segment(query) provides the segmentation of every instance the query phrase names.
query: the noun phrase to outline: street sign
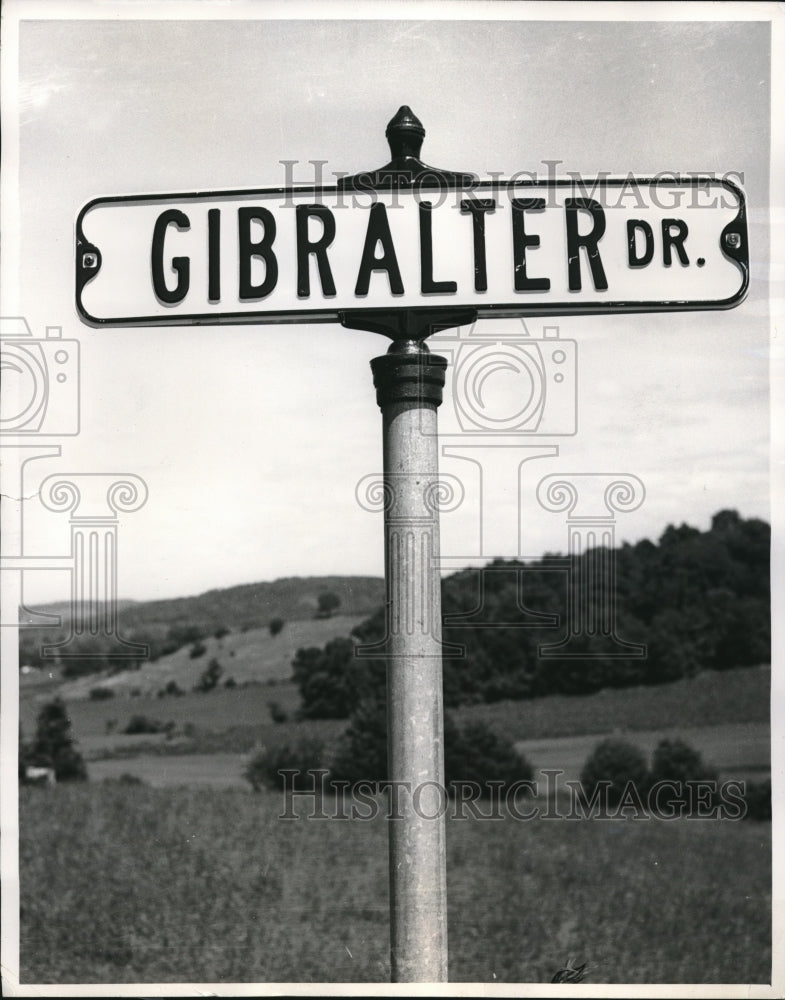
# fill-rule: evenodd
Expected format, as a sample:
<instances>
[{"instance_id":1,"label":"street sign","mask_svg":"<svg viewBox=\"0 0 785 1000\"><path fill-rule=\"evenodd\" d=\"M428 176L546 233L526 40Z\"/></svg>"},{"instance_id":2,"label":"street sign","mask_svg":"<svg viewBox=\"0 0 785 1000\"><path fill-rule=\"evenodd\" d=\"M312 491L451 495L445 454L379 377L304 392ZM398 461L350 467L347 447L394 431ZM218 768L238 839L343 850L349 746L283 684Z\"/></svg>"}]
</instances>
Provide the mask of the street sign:
<instances>
[{"instance_id":1,"label":"street sign","mask_svg":"<svg viewBox=\"0 0 785 1000\"><path fill-rule=\"evenodd\" d=\"M387 335L392 341L387 353L370 362L383 425L386 611L385 657L387 673L388 773L390 787L409 791L389 827L391 981L395 982L447 982L446 832L444 812L425 813L416 805L423 788L445 790L443 719L437 410L441 402L447 359L429 352L423 341L434 332L487 317L729 308L743 301L750 280L744 194L732 182L707 177L479 182L471 175L434 169L418 159L425 131L408 106L402 106L386 128L392 160L378 170L346 177L335 187L96 198L83 208L76 222L76 304L83 321L97 326L242 323L331 322ZM558 399L566 405L575 389L560 370L553 377ZM567 360L566 341L548 356L555 366ZM512 418L517 428L530 420L517 405ZM548 369L534 343L523 354L540 357L543 380Z\"/></svg>"},{"instance_id":2,"label":"street sign","mask_svg":"<svg viewBox=\"0 0 785 1000\"><path fill-rule=\"evenodd\" d=\"M355 311L428 309L433 317L460 309L474 309L478 317L577 314L730 308L744 300L749 278L745 199L741 189L726 179L693 176L685 178L554 179L547 181L479 181L463 186L442 182L388 190L299 187L287 189L98 198L81 209L76 226L76 306L83 321L96 326L243 323L334 322Z\"/></svg>"}]
</instances>

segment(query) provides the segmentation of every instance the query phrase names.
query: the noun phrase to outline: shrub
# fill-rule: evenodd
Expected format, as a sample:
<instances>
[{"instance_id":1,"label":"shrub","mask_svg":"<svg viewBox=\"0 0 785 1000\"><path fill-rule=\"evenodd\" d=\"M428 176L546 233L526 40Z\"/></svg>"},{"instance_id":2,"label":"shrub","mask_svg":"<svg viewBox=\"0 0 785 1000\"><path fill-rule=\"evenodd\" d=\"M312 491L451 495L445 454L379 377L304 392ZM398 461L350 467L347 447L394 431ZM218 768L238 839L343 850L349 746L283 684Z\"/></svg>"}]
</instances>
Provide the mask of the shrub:
<instances>
[{"instance_id":1,"label":"shrub","mask_svg":"<svg viewBox=\"0 0 785 1000\"><path fill-rule=\"evenodd\" d=\"M486 723L471 722L459 729L449 713L445 713L444 724L445 782L450 792L454 792L454 782L474 782L480 787L482 795L489 792L488 781L501 781L504 788L518 780L533 780L533 770L528 761L517 752L510 741L498 736ZM331 778L353 784L361 780L377 784L388 777L386 704L382 698L364 699L353 714L339 744L331 766Z\"/></svg>"},{"instance_id":2,"label":"shrub","mask_svg":"<svg viewBox=\"0 0 785 1000\"><path fill-rule=\"evenodd\" d=\"M97 701L110 699L115 696L115 691L111 688L99 686L90 689L89 698Z\"/></svg>"},{"instance_id":3,"label":"shrub","mask_svg":"<svg viewBox=\"0 0 785 1000\"><path fill-rule=\"evenodd\" d=\"M288 713L280 706L279 702L270 699L267 703L272 721L276 723L282 723L288 721Z\"/></svg>"},{"instance_id":4,"label":"shrub","mask_svg":"<svg viewBox=\"0 0 785 1000\"><path fill-rule=\"evenodd\" d=\"M316 618L329 618L332 614L341 604L341 600L339 596L333 592L324 592L318 596L318 610L316 614Z\"/></svg>"},{"instance_id":5,"label":"shrub","mask_svg":"<svg viewBox=\"0 0 785 1000\"><path fill-rule=\"evenodd\" d=\"M284 619L275 616L269 623L269 631L271 636L275 637L283 630L285 623Z\"/></svg>"},{"instance_id":6,"label":"shrub","mask_svg":"<svg viewBox=\"0 0 785 1000\"><path fill-rule=\"evenodd\" d=\"M174 679L168 681L163 690L164 694L168 696L177 696L175 697L183 696L185 692Z\"/></svg>"},{"instance_id":7,"label":"shrub","mask_svg":"<svg viewBox=\"0 0 785 1000\"><path fill-rule=\"evenodd\" d=\"M225 625L221 625L215 630L213 634L215 638L219 640L229 634L231 630Z\"/></svg>"},{"instance_id":8,"label":"shrub","mask_svg":"<svg viewBox=\"0 0 785 1000\"><path fill-rule=\"evenodd\" d=\"M496 734L487 724L478 721L466 723L461 729L455 727L448 713L445 718L445 774L448 787L457 781L470 781L479 785L484 795L489 792L488 781L502 782L503 789L520 780L533 781L534 771L528 760L516 750L511 741Z\"/></svg>"},{"instance_id":9,"label":"shrub","mask_svg":"<svg viewBox=\"0 0 785 1000\"><path fill-rule=\"evenodd\" d=\"M746 807L745 818L760 821L771 820L772 816L771 795L771 783L770 778L760 782L746 782L744 796Z\"/></svg>"},{"instance_id":10,"label":"shrub","mask_svg":"<svg viewBox=\"0 0 785 1000\"><path fill-rule=\"evenodd\" d=\"M642 797L646 793L649 781L649 774L645 757L637 747L621 739L615 738L608 738L597 745L587 760L580 776L583 796L591 800L600 782L609 782L600 793L600 801L604 806L611 807L618 805L628 784L632 784Z\"/></svg>"},{"instance_id":11,"label":"shrub","mask_svg":"<svg viewBox=\"0 0 785 1000\"><path fill-rule=\"evenodd\" d=\"M54 769L57 781L86 780L87 772L84 760L75 746L75 742L71 734L71 723L64 704L61 699L57 698L43 706L38 716L35 737L25 757L25 763L35 766L50 767Z\"/></svg>"},{"instance_id":12,"label":"shrub","mask_svg":"<svg viewBox=\"0 0 785 1000\"><path fill-rule=\"evenodd\" d=\"M174 652L184 646L198 642L207 635L207 628L191 623L180 623L169 627L166 638L160 648L160 654L165 655Z\"/></svg>"},{"instance_id":13,"label":"shrub","mask_svg":"<svg viewBox=\"0 0 785 1000\"><path fill-rule=\"evenodd\" d=\"M145 734L157 734L166 730L166 725L159 720L150 718L141 714L133 714L129 720L123 732L130 735Z\"/></svg>"},{"instance_id":14,"label":"shrub","mask_svg":"<svg viewBox=\"0 0 785 1000\"><path fill-rule=\"evenodd\" d=\"M132 774L128 772L123 772L115 778L108 778L104 780L122 785L145 785L146 783L142 778L137 775Z\"/></svg>"},{"instance_id":15,"label":"shrub","mask_svg":"<svg viewBox=\"0 0 785 1000\"><path fill-rule=\"evenodd\" d=\"M259 791L263 787L274 789L283 789L285 779L279 772L284 769L293 769L303 772L316 768L324 767L325 755L323 741L311 738L303 738L293 745L285 744L272 748L260 747L249 759L243 772L243 776L251 785L254 791ZM304 773L294 778L294 787L298 790L311 790L314 786L314 777ZM293 787L290 780L287 787Z\"/></svg>"},{"instance_id":16,"label":"shrub","mask_svg":"<svg viewBox=\"0 0 785 1000\"><path fill-rule=\"evenodd\" d=\"M651 777L652 781L666 780L682 782L717 778L716 771L705 764L700 753L684 741L679 739L663 739L658 744L652 757Z\"/></svg>"},{"instance_id":17,"label":"shrub","mask_svg":"<svg viewBox=\"0 0 785 1000\"><path fill-rule=\"evenodd\" d=\"M231 676L224 681L224 687L228 689L232 689L237 687L237 683L235 679Z\"/></svg>"},{"instance_id":18,"label":"shrub","mask_svg":"<svg viewBox=\"0 0 785 1000\"><path fill-rule=\"evenodd\" d=\"M652 786L661 781L677 783L678 789L663 789L667 794L657 793L656 804L670 813L675 805L689 806L693 799L688 785L698 782L710 781L716 783L718 777L716 770L705 764L700 753L684 741L679 739L663 739L658 744L653 754L650 781ZM711 801L718 800L715 783Z\"/></svg>"},{"instance_id":19,"label":"shrub","mask_svg":"<svg viewBox=\"0 0 785 1000\"><path fill-rule=\"evenodd\" d=\"M380 698L362 700L350 718L349 723L340 740L330 768L332 778L354 784L359 781L366 781L376 784L386 779L388 774L387 761L387 723L385 702Z\"/></svg>"},{"instance_id":20,"label":"shrub","mask_svg":"<svg viewBox=\"0 0 785 1000\"><path fill-rule=\"evenodd\" d=\"M206 646L200 641L198 641L192 645L189 651L189 659L195 659L200 658L206 651Z\"/></svg>"},{"instance_id":21,"label":"shrub","mask_svg":"<svg viewBox=\"0 0 785 1000\"><path fill-rule=\"evenodd\" d=\"M223 669L217 659L213 658L201 675L199 680L193 689L205 694L211 691L217 686L219 680L223 673Z\"/></svg>"}]
</instances>

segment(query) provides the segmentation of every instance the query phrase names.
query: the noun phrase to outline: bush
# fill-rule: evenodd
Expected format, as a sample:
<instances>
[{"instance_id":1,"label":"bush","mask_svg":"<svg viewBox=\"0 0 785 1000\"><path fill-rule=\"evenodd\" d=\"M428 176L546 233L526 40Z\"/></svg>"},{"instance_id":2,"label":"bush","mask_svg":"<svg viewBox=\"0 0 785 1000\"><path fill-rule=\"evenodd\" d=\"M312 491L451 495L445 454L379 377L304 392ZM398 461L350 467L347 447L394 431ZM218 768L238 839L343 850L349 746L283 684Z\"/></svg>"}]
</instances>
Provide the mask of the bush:
<instances>
[{"instance_id":1,"label":"bush","mask_svg":"<svg viewBox=\"0 0 785 1000\"><path fill-rule=\"evenodd\" d=\"M772 816L771 795L771 783L770 778L760 782L746 782L744 796L746 807L745 818L760 821L771 820Z\"/></svg>"},{"instance_id":2,"label":"bush","mask_svg":"<svg viewBox=\"0 0 785 1000\"><path fill-rule=\"evenodd\" d=\"M57 698L42 707L37 719L36 735L25 756L25 763L34 766L54 768L56 781L87 780L87 769L83 758L76 748L71 732L71 723L64 704L61 699Z\"/></svg>"},{"instance_id":3,"label":"bush","mask_svg":"<svg viewBox=\"0 0 785 1000\"><path fill-rule=\"evenodd\" d=\"M237 687L237 683L233 676L229 676L224 682L224 687L228 689L233 689Z\"/></svg>"},{"instance_id":4,"label":"bush","mask_svg":"<svg viewBox=\"0 0 785 1000\"><path fill-rule=\"evenodd\" d=\"M316 768L324 768L325 754L323 741L311 738L303 738L293 745L284 744L270 749L261 747L253 753L246 765L242 775L251 785L254 791L259 791L264 787L283 790L285 779L279 772L284 769L293 769L303 772ZM311 790L314 786L314 777L304 773L294 778L294 787L298 790ZM287 787L292 788L291 779Z\"/></svg>"},{"instance_id":5,"label":"bush","mask_svg":"<svg viewBox=\"0 0 785 1000\"><path fill-rule=\"evenodd\" d=\"M718 795L716 783L718 776L716 770L705 764L700 753L681 739L663 739L658 744L653 754L650 781L652 786L661 781L673 782L679 786L678 791L674 789L663 789L670 794L663 796L661 792L657 794L656 804L671 813L676 805L688 808L693 800L689 785L698 782L710 781L715 783L711 800L716 803Z\"/></svg>"},{"instance_id":6,"label":"bush","mask_svg":"<svg viewBox=\"0 0 785 1000\"><path fill-rule=\"evenodd\" d=\"M663 739L658 744L652 757L651 778L652 782L666 780L684 783L699 780L716 780L717 772L704 763L701 754L684 741L679 739Z\"/></svg>"},{"instance_id":7,"label":"bush","mask_svg":"<svg viewBox=\"0 0 785 1000\"><path fill-rule=\"evenodd\" d=\"M292 664L292 677L299 690L301 701L300 715L304 718L347 718L372 691L373 687L384 690L385 664L383 660L359 660L355 657L353 640L341 637L329 641L323 649L312 647L298 649Z\"/></svg>"},{"instance_id":8,"label":"bush","mask_svg":"<svg viewBox=\"0 0 785 1000\"><path fill-rule=\"evenodd\" d=\"M104 780L121 785L134 785L139 786L148 784L140 777L128 772L123 772L115 778L108 778Z\"/></svg>"},{"instance_id":9,"label":"bush","mask_svg":"<svg viewBox=\"0 0 785 1000\"><path fill-rule=\"evenodd\" d=\"M189 651L189 659L195 659L200 658L206 651L206 647L200 640L192 645Z\"/></svg>"},{"instance_id":10,"label":"bush","mask_svg":"<svg viewBox=\"0 0 785 1000\"><path fill-rule=\"evenodd\" d=\"M202 693L207 693L213 690L217 685L219 680L223 673L223 669L217 659L212 658L193 689Z\"/></svg>"},{"instance_id":11,"label":"bush","mask_svg":"<svg viewBox=\"0 0 785 1000\"><path fill-rule=\"evenodd\" d=\"M324 592L318 596L318 610L316 614L316 618L329 618L332 614L341 604L341 600L339 596L333 592Z\"/></svg>"},{"instance_id":12,"label":"bush","mask_svg":"<svg viewBox=\"0 0 785 1000\"><path fill-rule=\"evenodd\" d=\"M166 638L160 647L160 654L165 655L173 652L187 645L197 643L207 635L207 629L202 626L191 623L181 623L170 626Z\"/></svg>"},{"instance_id":13,"label":"bush","mask_svg":"<svg viewBox=\"0 0 785 1000\"><path fill-rule=\"evenodd\" d=\"M637 747L621 739L615 738L608 738L597 745L587 760L580 776L583 794L586 799L591 800L601 781L610 783L602 787L599 800L603 807L613 807L618 805L627 786L631 783L642 798L646 794L649 782L649 774L645 757Z\"/></svg>"},{"instance_id":14,"label":"bush","mask_svg":"<svg viewBox=\"0 0 785 1000\"><path fill-rule=\"evenodd\" d=\"M275 616L269 623L269 631L271 636L275 637L283 630L285 623L284 619Z\"/></svg>"},{"instance_id":15,"label":"bush","mask_svg":"<svg viewBox=\"0 0 785 1000\"><path fill-rule=\"evenodd\" d=\"M340 740L330 768L332 778L353 784L362 780L376 784L387 779L387 730L386 707L382 698L362 700L350 718L349 723Z\"/></svg>"},{"instance_id":16,"label":"bush","mask_svg":"<svg viewBox=\"0 0 785 1000\"><path fill-rule=\"evenodd\" d=\"M225 625L221 625L215 630L213 634L215 639L219 640L229 634L231 630Z\"/></svg>"},{"instance_id":17,"label":"bush","mask_svg":"<svg viewBox=\"0 0 785 1000\"><path fill-rule=\"evenodd\" d=\"M177 696L175 697L183 696L185 692L173 678L167 682L163 690L163 693L168 696Z\"/></svg>"},{"instance_id":18,"label":"bush","mask_svg":"<svg viewBox=\"0 0 785 1000\"><path fill-rule=\"evenodd\" d=\"M99 686L90 689L89 698L97 701L110 699L114 697L115 693L114 689L106 687Z\"/></svg>"},{"instance_id":19,"label":"bush","mask_svg":"<svg viewBox=\"0 0 785 1000\"><path fill-rule=\"evenodd\" d=\"M501 781L504 788L519 780L532 780L534 772L529 762L517 752L510 741L499 736L483 722L470 722L460 729L446 712L444 722L445 782L449 791L454 792L454 782L475 782L480 788L483 795L489 792L488 781ZM365 699L353 714L340 742L331 766L331 778L353 784L361 780L377 784L388 778L386 703L381 698Z\"/></svg>"},{"instance_id":20,"label":"bush","mask_svg":"<svg viewBox=\"0 0 785 1000\"><path fill-rule=\"evenodd\" d=\"M129 720L123 732L130 735L145 734L155 734L166 731L166 725L159 720L150 718L141 714L133 714Z\"/></svg>"},{"instance_id":21,"label":"bush","mask_svg":"<svg viewBox=\"0 0 785 1000\"><path fill-rule=\"evenodd\" d=\"M276 723L282 723L288 721L289 715L280 705L276 700L269 700L267 703L272 721Z\"/></svg>"},{"instance_id":22,"label":"bush","mask_svg":"<svg viewBox=\"0 0 785 1000\"><path fill-rule=\"evenodd\" d=\"M445 774L448 787L457 781L470 781L479 785L484 795L489 792L488 781L502 782L503 789L520 780L533 781L534 771L528 760L516 750L512 742L498 735L486 724L478 721L466 723L460 730L456 728L448 714L445 718Z\"/></svg>"}]
</instances>

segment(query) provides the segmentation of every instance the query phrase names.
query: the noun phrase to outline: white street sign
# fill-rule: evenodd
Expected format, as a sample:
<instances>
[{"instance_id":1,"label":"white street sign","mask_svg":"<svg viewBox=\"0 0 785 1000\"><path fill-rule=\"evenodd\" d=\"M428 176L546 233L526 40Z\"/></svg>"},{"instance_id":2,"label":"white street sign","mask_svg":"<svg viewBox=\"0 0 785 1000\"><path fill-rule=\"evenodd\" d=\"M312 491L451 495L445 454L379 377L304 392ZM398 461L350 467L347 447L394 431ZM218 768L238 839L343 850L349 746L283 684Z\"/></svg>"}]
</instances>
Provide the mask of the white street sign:
<instances>
[{"instance_id":1,"label":"white street sign","mask_svg":"<svg viewBox=\"0 0 785 1000\"><path fill-rule=\"evenodd\" d=\"M94 325L337 321L346 312L417 308L433 310L475 309L480 317L730 308L743 300L748 287L748 257L744 194L731 181L707 178L625 179L478 182L470 188L445 187L349 191L329 187L100 198L85 205L77 220L76 301L81 318Z\"/></svg>"}]
</instances>

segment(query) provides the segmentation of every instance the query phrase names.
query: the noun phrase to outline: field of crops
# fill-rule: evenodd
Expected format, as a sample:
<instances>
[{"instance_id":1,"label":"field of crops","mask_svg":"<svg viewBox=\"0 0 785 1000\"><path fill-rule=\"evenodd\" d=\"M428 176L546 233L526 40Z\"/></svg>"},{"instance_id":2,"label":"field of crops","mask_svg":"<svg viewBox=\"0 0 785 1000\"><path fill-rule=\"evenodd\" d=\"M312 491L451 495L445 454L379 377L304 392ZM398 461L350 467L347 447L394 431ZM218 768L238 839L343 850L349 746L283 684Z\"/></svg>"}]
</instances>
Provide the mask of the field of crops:
<instances>
[{"instance_id":1,"label":"field of crops","mask_svg":"<svg viewBox=\"0 0 785 1000\"><path fill-rule=\"evenodd\" d=\"M327 982L388 980L387 854L385 821L281 820L278 796L237 790L159 789L111 782L21 791L22 982ZM451 981L546 982L569 958L588 963L588 982L767 982L770 974L770 823L700 820L656 821L513 821L448 820L448 860Z\"/></svg>"}]
</instances>

